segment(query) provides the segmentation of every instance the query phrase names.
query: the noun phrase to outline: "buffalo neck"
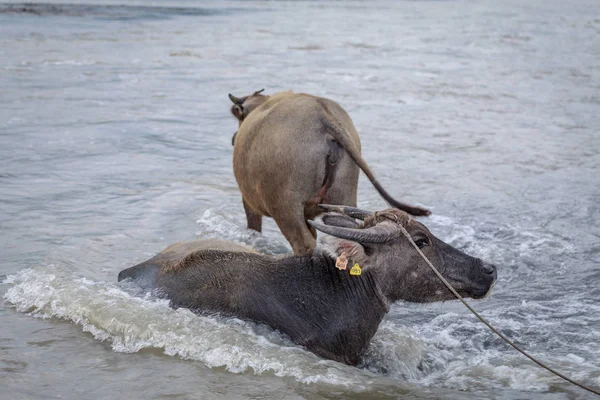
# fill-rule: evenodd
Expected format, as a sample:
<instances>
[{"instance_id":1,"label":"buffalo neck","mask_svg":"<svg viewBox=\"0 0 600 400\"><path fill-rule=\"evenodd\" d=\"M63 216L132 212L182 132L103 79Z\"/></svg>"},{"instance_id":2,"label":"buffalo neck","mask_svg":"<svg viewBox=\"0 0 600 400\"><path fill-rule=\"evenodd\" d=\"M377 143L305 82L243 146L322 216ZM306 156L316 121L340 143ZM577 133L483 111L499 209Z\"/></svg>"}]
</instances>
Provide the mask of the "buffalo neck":
<instances>
[{"instance_id":1,"label":"buffalo neck","mask_svg":"<svg viewBox=\"0 0 600 400\"><path fill-rule=\"evenodd\" d=\"M377 278L369 269L363 269L360 276L350 275L349 269L341 270L336 268L334 259L324 254L318 254L311 256L282 258L276 265L278 281L273 283L284 289L286 302L293 312L301 314L301 317L317 325L324 324L323 329L331 328L330 323L334 323L336 328L342 330L366 329L375 332L381 321L389 309L389 304L382 294ZM298 306L301 302L305 306Z\"/></svg>"},{"instance_id":2,"label":"buffalo neck","mask_svg":"<svg viewBox=\"0 0 600 400\"><path fill-rule=\"evenodd\" d=\"M368 269L361 269L361 275L357 276L350 274L350 263L345 270L341 270L336 267L336 260L325 254L321 254L310 257L310 268L320 271L331 280L330 287L337 289L346 296L349 296L357 302L368 302L374 311L379 310L386 314L389 310L389 303L383 295L381 290L381 286L373 273ZM375 303L371 302L376 299Z\"/></svg>"}]
</instances>

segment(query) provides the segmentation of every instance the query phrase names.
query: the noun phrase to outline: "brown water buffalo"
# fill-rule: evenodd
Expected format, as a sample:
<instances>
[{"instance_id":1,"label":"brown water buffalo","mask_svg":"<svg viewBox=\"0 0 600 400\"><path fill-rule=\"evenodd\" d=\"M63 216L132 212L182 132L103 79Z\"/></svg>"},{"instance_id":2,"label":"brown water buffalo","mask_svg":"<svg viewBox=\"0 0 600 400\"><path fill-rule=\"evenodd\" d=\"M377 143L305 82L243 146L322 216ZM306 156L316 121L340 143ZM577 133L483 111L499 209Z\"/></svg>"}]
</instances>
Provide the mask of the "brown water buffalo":
<instances>
[{"instance_id":1,"label":"brown water buffalo","mask_svg":"<svg viewBox=\"0 0 600 400\"><path fill-rule=\"evenodd\" d=\"M143 287L169 299L173 307L185 307L200 313L216 313L266 324L289 336L294 342L323 357L352 365L358 363L391 304L396 301L429 302L453 299L453 295L434 274L399 229L400 224L408 231L412 239L460 294L466 297L482 298L490 291L497 275L495 267L463 253L438 239L422 224L403 212L395 209L372 213L346 207L327 207L343 213L330 212L324 215L322 223L310 222L319 230L326 233L323 250L309 256L291 256L280 258L260 254L228 242L210 243L199 241L170 247L150 260L119 272L118 281L129 278ZM356 222L353 217L362 218L365 222Z\"/></svg>"},{"instance_id":2,"label":"brown water buffalo","mask_svg":"<svg viewBox=\"0 0 600 400\"><path fill-rule=\"evenodd\" d=\"M243 198L243 203L249 228L261 232L263 215L273 218L297 255L311 254L316 244L316 231L306 223L320 214L319 203L342 204L356 206L359 169L363 171L383 198L392 206L414 215L430 215L429 210L398 202L381 186L360 154L361 148L359 136L348 114L335 101L302 93L282 92L269 96L261 95L262 90L241 98L229 95L233 105L230 112L239 120L238 130L233 138L233 170Z\"/></svg>"}]
</instances>

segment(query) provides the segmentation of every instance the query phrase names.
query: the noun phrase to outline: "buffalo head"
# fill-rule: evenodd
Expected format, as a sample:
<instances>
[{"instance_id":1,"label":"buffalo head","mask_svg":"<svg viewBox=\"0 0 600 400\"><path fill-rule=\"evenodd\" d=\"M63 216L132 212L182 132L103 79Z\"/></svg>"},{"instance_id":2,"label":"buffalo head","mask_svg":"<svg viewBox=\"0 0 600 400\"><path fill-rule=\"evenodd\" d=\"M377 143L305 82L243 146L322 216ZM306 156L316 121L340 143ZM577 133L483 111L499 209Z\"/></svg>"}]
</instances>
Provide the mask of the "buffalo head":
<instances>
[{"instance_id":1,"label":"buffalo head","mask_svg":"<svg viewBox=\"0 0 600 400\"><path fill-rule=\"evenodd\" d=\"M445 243L436 237L421 223L412 218L405 212L395 209L373 212L365 211L350 207L322 205L328 212L323 218L323 223L308 221L316 229L329 235L323 242L325 251L337 257L350 260L351 265L358 263L365 272L370 271L386 299L391 302L402 300L414 302L431 302L454 299L453 295L428 266L401 231L399 225L406 229L415 243L457 292L465 297L481 298L489 294L496 280L497 274L496 267L477 258L472 257Z\"/></svg>"},{"instance_id":2,"label":"buffalo head","mask_svg":"<svg viewBox=\"0 0 600 400\"><path fill-rule=\"evenodd\" d=\"M240 125L248 115L248 114L259 106L270 97L261 94L265 89L260 89L262 90L257 91L250 95L242 97L236 97L229 93L229 97L233 104L231 108L231 112L238 120Z\"/></svg>"}]
</instances>

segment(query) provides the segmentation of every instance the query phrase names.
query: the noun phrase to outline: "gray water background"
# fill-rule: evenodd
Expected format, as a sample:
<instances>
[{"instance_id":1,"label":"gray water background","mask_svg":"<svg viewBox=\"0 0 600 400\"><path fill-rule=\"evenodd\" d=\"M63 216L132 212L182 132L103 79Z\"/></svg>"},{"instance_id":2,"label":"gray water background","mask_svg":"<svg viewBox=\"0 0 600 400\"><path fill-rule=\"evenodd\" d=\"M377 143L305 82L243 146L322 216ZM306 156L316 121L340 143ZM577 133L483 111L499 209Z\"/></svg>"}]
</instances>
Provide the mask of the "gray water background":
<instances>
[{"instance_id":1,"label":"gray water background","mask_svg":"<svg viewBox=\"0 0 600 400\"><path fill-rule=\"evenodd\" d=\"M135 297L115 281L118 271L146 259L175 241L211 236L241 241L268 253L285 253L290 249L270 219L262 236L247 232L240 196L231 168L231 137L237 125L229 113L228 92L241 96L264 87L267 93L290 89L333 98L349 112L362 137L363 155L385 187L397 198L430 206L434 215L421 220L441 239L499 266L499 279L491 298L471 303L518 344L576 379L600 388L600 4L596 1L529 1L267 2L168 1L110 6L110 2L65 6L0 4L0 282L0 399L45 398L152 398L311 398L584 399L592 396L552 377L504 345L458 303L395 305L374 339L361 370L318 358L267 328L231 319L200 317L152 299ZM361 176L358 205L374 210L386 206L367 180Z\"/></svg>"}]
</instances>

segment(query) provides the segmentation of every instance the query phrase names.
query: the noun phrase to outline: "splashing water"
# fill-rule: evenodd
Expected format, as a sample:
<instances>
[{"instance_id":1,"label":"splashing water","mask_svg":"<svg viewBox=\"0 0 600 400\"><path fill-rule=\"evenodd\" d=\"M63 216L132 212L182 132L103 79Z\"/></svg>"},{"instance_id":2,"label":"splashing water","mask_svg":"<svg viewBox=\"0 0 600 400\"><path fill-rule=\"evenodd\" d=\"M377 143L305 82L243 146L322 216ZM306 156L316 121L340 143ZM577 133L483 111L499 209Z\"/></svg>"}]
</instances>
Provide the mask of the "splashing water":
<instances>
[{"instance_id":1,"label":"splashing water","mask_svg":"<svg viewBox=\"0 0 600 400\"><path fill-rule=\"evenodd\" d=\"M422 220L440 239L498 266L500 277L491 297L471 304L512 339L536 356L588 385L600 387L599 191L600 158L597 147L600 118L598 47L600 27L594 1L462 2L391 1L359 2L226 2L188 0L148 2L132 0L125 5L108 5L113 1L76 0L81 4L0 4L0 250L0 396L80 398L319 398L586 399L590 396L551 377L499 341L456 302L422 305L400 303L392 307L358 369L318 358L267 327L220 316L199 316L116 282L117 272L147 259L170 244L197 236L231 239L277 256L291 251L273 221L265 217L262 235L246 230L242 202L231 167L231 136L238 126L228 112L227 92L240 95L265 87L267 93L291 89L335 99L349 112L361 136L362 153L383 186L396 198L433 207L434 215ZM363 176L358 185L359 205L373 210L387 207Z\"/></svg>"}]
</instances>

